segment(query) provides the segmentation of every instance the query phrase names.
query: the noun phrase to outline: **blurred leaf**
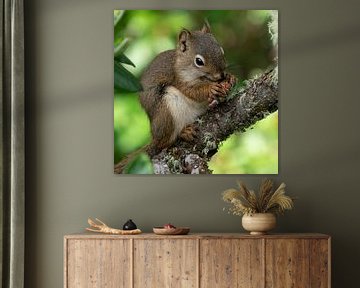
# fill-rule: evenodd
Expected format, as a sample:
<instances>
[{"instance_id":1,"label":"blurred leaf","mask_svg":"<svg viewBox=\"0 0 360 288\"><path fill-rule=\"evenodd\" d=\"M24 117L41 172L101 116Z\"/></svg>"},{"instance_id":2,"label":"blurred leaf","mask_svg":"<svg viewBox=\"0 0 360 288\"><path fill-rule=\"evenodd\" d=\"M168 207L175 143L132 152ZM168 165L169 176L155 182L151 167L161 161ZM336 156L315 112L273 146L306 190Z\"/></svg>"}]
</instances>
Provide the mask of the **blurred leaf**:
<instances>
[{"instance_id":1,"label":"blurred leaf","mask_svg":"<svg viewBox=\"0 0 360 288\"><path fill-rule=\"evenodd\" d=\"M141 90L141 86L137 78L133 75L125 68L120 64L118 62L114 62L114 88L119 90L121 92L136 92Z\"/></svg>"},{"instance_id":2,"label":"blurred leaf","mask_svg":"<svg viewBox=\"0 0 360 288\"><path fill-rule=\"evenodd\" d=\"M134 67L136 67L134 63L123 53L122 53L114 58L115 60L116 61L120 63L122 63L130 65Z\"/></svg>"},{"instance_id":3,"label":"blurred leaf","mask_svg":"<svg viewBox=\"0 0 360 288\"><path fill-rule=\"evenodd\" d=\"M118 162L126 155L138 149L148 143L149 143L151 137L149 120L144 110L139 102L139 96L133 93L123 93L119 94L115 94L114 105L114 147L116 152L115 154L114 163Z\"/></svg>"},{"instance_id":4,"label":"blurred leaf","mask_svg":"<svg viewBox=\"0 0 360 288\"><path fill-rule=\"evenodd\" d=\"M124 14L125 10L115 10L114 13L114 26L115 26L119 23L121 19Z\"/></svg>"},{"instance_id":5,"label":"blurred leaf","mask_svg":"<svg viewBox=\"0 0 360 288\"><path fill-rule=\"evenodd\" d=\"M126 167L125 172L127 174L153 174L153 170L151 162L149 158L146 154L141 154L138 156Z\"/></svg>"},{"instance_id":6,"label":"blurred leaf","mask_svg":"<svg viewBox=\"0 0 360 288\"><path fill-rule=\"evenodd\" d=\"M114 13L114 41L116 42L120 36L121 31L122 31L120 23L122 22L120 21L123 17L125 12L125 10L115 10Z\"/></svg>"},{"instance_id":7,"label":"blurred leaf","mask_svg":"<svg viewBox=\"0 0 360 288\"><path fill-rule=\"evenodd\" d=\"M116 57L118 56L125 51L127 47L129 42L129 38L127 38L123 39L120 43L119 41L119 44L115 45L114 52L114 56Z\"/></svg>"},{"instance_id":8,"label":"blurred leaf","mask_svg":"<svg viewBox=\"0 0 360 288\"><path fill-rule=\"evenodd\" d=\"M276 112L258 122L244 133L236 134L231 135L227 140L223 142L221 147L218 152L213 157L209 163L210 170L211 168L214 174L278 174L278 113Z\"/></svg>"}]
</instances>

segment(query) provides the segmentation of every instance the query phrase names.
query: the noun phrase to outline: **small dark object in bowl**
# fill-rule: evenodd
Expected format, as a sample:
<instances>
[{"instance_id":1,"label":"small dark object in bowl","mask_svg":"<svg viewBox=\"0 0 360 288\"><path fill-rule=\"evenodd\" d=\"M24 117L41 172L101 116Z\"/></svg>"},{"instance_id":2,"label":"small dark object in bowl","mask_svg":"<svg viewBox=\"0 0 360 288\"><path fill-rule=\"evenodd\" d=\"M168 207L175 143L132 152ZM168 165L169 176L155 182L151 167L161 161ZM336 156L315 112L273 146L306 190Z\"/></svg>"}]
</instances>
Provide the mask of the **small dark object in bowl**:
<instances>
[{"instance_id":1,"label":"small dark object in bowl","mask_svg":"<svg viewBox=\"0 0 360 288\"><path fill-rule=\"evenodd\" d=\"M137 229L137 228L136 224L131 220L133 219L129 219L123 226L123 230L133 230Z\"/></svg>"}]
</instances>

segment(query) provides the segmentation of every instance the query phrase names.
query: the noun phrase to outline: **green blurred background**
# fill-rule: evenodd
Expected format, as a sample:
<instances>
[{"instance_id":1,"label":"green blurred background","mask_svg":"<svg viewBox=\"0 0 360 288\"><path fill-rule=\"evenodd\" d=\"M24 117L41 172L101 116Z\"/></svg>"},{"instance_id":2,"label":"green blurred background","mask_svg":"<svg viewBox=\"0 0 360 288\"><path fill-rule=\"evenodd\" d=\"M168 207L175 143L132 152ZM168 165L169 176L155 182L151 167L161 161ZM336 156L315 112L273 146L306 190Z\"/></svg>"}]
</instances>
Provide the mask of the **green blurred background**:
<instances>
[{"instance_id":1,"label":"green blurred background","mask_svg":"<svg viewBox=\"0 0 360 288\"><path fill-rule=\"evenodd\" d=\"M268 29L268 23L270 19L270 11L259 10L195 11L175 10L165 11L143 10L134 10L128 11L114 10L114 55L118 52L120 45L126 56L137 66L124 65L129 72L139 78L143 70L157 54L165 50L175 49L178 33L183 27L192 30L201 29L205 18L209 21L213 33L224 49L230 72L238 77L240 85L246 80L264 71L273 64L275 54ZM278 174L278 115L276 111L244 133L233 135L222 144L219 152L214 155L209 164L214 174ZM139 102L137 93L125 92L124 89L114 88L114 163L118 163L124 156L150 142L150 132L149 121ZM127 168L126 173L143 174L153 173L150 161L146 155L140 155Z\"/></svg>"}]
</instances>

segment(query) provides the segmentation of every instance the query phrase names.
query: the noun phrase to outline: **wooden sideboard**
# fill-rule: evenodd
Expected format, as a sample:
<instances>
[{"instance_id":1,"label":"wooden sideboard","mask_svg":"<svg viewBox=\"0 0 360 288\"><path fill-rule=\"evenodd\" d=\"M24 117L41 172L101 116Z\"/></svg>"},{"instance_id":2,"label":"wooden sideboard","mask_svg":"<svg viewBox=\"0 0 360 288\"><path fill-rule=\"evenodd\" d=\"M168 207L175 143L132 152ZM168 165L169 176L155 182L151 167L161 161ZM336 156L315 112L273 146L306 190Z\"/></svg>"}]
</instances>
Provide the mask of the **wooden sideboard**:
<instances>
[{"instance_id":1,"label":"wooden sideboard","mask_svg":"<svg viewBox=\"0 0 360 288\"><path fill-rule=\"evenodd\" d=\"M252 236L245 234L192 234L184 236L160 236L153 234L144 234L133 236L120 236L93 234L78 234L64 236L64 288L165 288L239 288L327 288L331 286L330 237L322 234L274 234L262 236Z\"/></svg>"}]
</instances>

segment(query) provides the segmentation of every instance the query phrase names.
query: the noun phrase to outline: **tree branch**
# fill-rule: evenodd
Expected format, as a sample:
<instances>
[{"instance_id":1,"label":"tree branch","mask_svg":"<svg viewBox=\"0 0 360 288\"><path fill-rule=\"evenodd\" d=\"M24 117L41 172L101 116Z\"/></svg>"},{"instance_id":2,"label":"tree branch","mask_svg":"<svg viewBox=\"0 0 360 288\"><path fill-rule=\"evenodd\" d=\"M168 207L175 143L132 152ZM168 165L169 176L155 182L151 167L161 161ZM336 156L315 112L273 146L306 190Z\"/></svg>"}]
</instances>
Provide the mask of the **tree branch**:
<instances>
[{"instance_id":1,"label":"tree branch","mask_svg":"<svg viewBox=\"0 0 360 288\"><path fill-rule=\"evenodd\" d=\"M218 151L219 144L235 132L245 132L245 130L257 122L278 109L278 90L277 67L248 82L245 88L231 93L228 101L220 104L215 108L210 110L196 121L196 125L198 129L197 139L191 143L178 140L174 145L164 150L151 158L155 174L168 174L172 173L189 174L208 174L212 173L207 164L212 156Z\"/></svg>"}]
</instances>

